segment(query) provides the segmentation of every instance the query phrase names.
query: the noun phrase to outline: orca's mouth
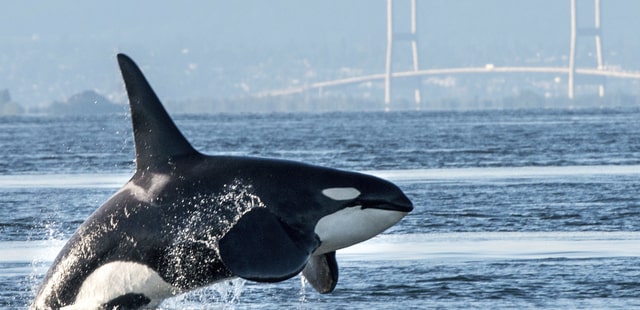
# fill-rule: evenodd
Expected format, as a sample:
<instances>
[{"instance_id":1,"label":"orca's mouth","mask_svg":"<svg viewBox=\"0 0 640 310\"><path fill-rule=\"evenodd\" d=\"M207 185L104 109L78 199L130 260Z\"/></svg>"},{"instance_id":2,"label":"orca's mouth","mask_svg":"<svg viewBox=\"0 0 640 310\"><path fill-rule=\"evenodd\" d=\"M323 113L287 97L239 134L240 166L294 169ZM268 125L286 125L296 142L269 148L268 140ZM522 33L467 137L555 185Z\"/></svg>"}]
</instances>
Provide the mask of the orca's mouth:
<instances>
[{"instance_id":1,"label":"orca's mouth","mask_svg":"<svg viewBox=\"0 0 640 310\"><path fill-rule=\"evenodd\" d=\"M354 206L357 205L361 206L361 209L367 209L367 208L384 210L408 213L412 211L414 207L411 201L405 196L401 195L392 199L372 198L368 198L362 197L358 199L354 202Z\"/></svg>"}]
</instances>

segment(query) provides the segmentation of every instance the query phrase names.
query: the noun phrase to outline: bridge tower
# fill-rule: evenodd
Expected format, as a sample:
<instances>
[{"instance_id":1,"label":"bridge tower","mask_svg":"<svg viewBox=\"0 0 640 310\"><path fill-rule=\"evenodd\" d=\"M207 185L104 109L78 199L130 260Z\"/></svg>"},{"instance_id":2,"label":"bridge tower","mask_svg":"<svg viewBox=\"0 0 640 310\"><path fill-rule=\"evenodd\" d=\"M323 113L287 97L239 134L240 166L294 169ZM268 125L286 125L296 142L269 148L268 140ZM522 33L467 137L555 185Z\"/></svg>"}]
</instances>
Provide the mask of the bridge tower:
<instances>
[{"instance_id":1,"label":"bridge tower","mask_svg":"<svg viewBox=\"0 0 640 310\"><path fill-rule=\"evenodd\" d=\"M387 42L386 55L385 78L384 82L385 86L385 111L390 111L391 93L391 82L393 75L392 69L393 71L392 61L394 42L397 41L410 41L411 45L412 59L412 70L416 72L419 70L418 57L417 30L417 7L416 0L410 0L411 8L410 32L406 33L394 33L393 26L393 0L387 0ZM420 92L420 85L418 84L414 90L415 106L416 110L420 110L421 95Z\"/></svg>"},{"instance_id":2,"label":"bridge tower","mask_svg":"<svg viewBox=\"0 0 640 310\"><path fill-rule=\"evenodd\" d=\"M574 88L576 45L578 35L579 36L590 36L595 38L596 57L597 65L597 70L603 70L602 36L601 27L601 9L600 0L594 0L594 27L579 28L577 25L577 0L570 0L571 10L571 27L570 50L569 68L568 89L568 95L569 99L574 99ZM599 96L604 97L604 85L601 81L599 85Z\"/></svg>"}]
</instances>

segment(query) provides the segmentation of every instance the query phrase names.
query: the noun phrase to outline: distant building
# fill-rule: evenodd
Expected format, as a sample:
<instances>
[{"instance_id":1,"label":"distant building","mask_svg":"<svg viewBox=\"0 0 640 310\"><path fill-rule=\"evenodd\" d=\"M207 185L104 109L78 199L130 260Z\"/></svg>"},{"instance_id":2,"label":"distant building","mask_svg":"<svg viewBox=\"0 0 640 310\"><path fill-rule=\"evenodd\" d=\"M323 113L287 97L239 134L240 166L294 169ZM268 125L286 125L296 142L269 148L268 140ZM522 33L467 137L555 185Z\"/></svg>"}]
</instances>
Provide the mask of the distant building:
<instances>
[{"instance_id":1,"label":"distant building","mask_svg":"<svg viewBox=\"0 0 640 310\"><path fill-rule=\"evenodd\" d=\"M69 97L65 102L53 102L49 107L44 110L44 113L58 115L85 115L106 114L121 113L126 112L126 108L124 105L116 104L94 91L87 90Z\"/></svg>"},{"instance_id":2,"label":"distant building","mask_svg":"<svg viewBox=\"0 0 640 310\"><path fill-rule=\"evenodd\" d=\"M12 101L10 94L7 88L0 91L0 116L7 116L23 114L24 112L24 108L18 104Z\"/></svg>"}]
</instances>

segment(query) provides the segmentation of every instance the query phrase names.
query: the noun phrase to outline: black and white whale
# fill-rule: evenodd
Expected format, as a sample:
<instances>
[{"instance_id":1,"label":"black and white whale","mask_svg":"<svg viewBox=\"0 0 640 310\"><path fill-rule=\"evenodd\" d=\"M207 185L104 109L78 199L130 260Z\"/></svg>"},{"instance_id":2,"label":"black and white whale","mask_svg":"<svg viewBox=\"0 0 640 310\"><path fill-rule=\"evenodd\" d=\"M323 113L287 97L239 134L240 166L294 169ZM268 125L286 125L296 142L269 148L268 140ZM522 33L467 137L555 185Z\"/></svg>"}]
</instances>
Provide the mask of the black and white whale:
<instances>
[{"instance_id":1,"label":"black and white whale","mask_svg":"<svg viewBox=\"0 0 640 310\"><path fill-rule=\"evenodd\" d=\"M129 97L136 152L136 171L132 178L81 225L55 259L37 293L31 309L131 309L156 307L163 299L232 277L239 277L254 281L273 282L287 279L301 272L320 293L333 291L338 279L338 268L335 257L335 251L373 237L396 223L413 209L412 203L398 187L389 182L372 176L326 168L290 161L247 157L207 156L195 150L176 127L140 70L129 57L119 54L118 59Z\"/></svg>"}]
</instances>

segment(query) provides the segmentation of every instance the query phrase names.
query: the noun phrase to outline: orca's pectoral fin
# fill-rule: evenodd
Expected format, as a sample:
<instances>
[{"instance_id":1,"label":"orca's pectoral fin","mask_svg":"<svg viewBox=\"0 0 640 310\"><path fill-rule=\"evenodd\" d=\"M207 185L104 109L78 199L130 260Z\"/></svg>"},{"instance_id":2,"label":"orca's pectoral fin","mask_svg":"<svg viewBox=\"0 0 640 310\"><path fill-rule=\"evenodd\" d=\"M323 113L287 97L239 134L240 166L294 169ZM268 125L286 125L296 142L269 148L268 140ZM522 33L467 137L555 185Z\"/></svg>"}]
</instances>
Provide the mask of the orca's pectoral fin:
<instances>
[{"instance_id":1,"label":"orca's pectoral fin","mask_svg":"<svg viewBox=\"0 0 640 310\"><path fill-rule=\"evenodd\" d=\"M322 294L331 293L335 288L338 281L338 267L334 251L320 255L311 257L303 271L303 275L315 290Z\"/></svg>"},{"instance_id":2,"label":"orca's pectoral fin","mask_svg":"<svg viewBox=\"0 0 640 310\"><path fill-rule=\"evenodd\" d=\"M319 242L315 235L308 236L288 226L265 208L255 208L242 216L230 230L219 242L219 250L222 261L233 274L245 279L262 282L277 282L293 277L303 269L313 250L318 246Z\"/></svg>"}]
</instances>

